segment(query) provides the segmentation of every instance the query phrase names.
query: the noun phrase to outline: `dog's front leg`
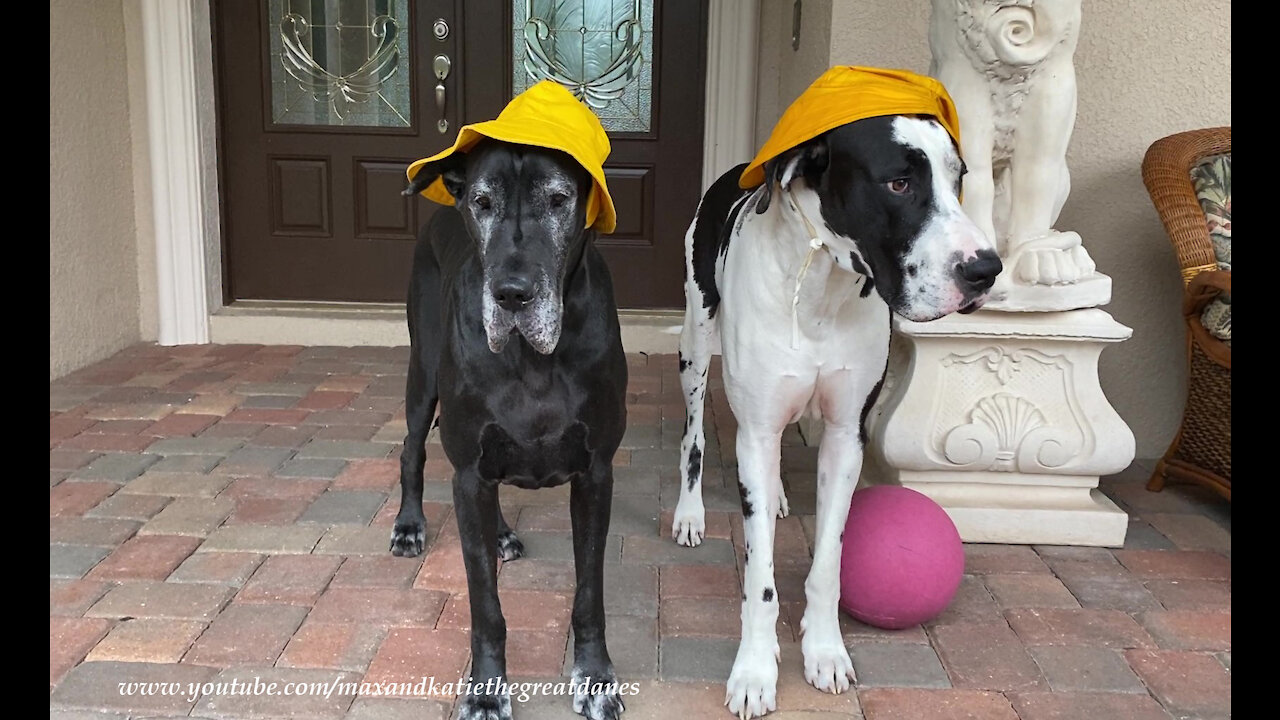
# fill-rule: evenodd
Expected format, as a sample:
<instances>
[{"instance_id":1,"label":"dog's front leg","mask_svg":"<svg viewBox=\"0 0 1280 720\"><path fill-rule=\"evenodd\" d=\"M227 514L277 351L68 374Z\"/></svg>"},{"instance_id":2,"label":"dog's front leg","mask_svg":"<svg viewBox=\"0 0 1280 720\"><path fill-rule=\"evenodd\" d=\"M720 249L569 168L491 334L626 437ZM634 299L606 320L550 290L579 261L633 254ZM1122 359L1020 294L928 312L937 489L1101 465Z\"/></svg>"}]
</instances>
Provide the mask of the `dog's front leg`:
<instances>
[{"instance_id":1,"label":"dog's front leg","mask_svg":"<svg viewBox=\"0 0 1280 720\"><path fill-rule=\"evenodd\" d=\"M616 676L606 645L603 588L604 553L610 519L613 478L611 458L598 456L593 459L590 471L574 480L571 489L571 515L577 584L572 613L574 636L574 663L572 673L574 711L593 720L616 720L625 709L620 695Z\"/></svg>"},{"instance_id":2,"label":"dog's front leg","mask_svg":"<svg viewBox=\"0 0 1280 720\"><path fill-rule=\"evenodd\" d=\"M844 425L825 424L819 452L817 504L814 558L805 584L806 607L801 623L805 679L819 690L839 693L849 689L854 670L839 627L838 613L840 561L844 528L861 467L863 454L858 423Z\"/></svg>"},{"instance_id":3,"label":"dog's front leg","mask_svg":"<svg viewBox=\"0 0 1280 720\"><path fill-rule=\"evenodd\" d=\"M401 505L393 526L389 550L396 556L417 556L423 552L426 542L426 522L422 507L426 441L437 406L436 372L430 357L424 357L424 350L416 344L412 348L406 384L406 415L407 433L402 449L400 481L402 493Z\"/></svg>"},{"instance_id":4,"label":"dog's front leg","mask_svg":"<svg viewBox=\"0 0 1280 720\"><path fill-rule=\"evenodd\" d=\"M694 547L701 543L705 534L705 512L702 494L703 453L706 446L703 424L708 369L711 358L711 340L715 330L714 322L701 302L689 300L679 346L679 376L686 409L686 420L680 453L680 496L673 515L672 535L677 544ZM693 299L696 286L691 284L686 289L687 296Z\"/></svg>"},{"instance_id":5,"label":"dog's front leg","mask_svg":"<svg viewBox=\"0 0 1280 720\"><path fill-rule=\"evenodd\" d=\"M510 696L505 687L505 650L506 628L497 590L498 516L498 491L496 482L483 479L472 469L455 474L453 486L454 504L466 572L471 615L471 688L461 702L458 715L459 720L511 720Z\"/></svg>"},{"instance_id":6,"label":"dog's front leg","mask_svg":"<svg viewBox=\"0 0 1280 720\"><path fill-rule=\"evenodd\" d=\"M741 613L742 635L738 651L727 685L726 704L732 712L742 718L761 716L775 709L779 653L776 625L779 609L773 566L773 550L780 477L780 432L740 425L737 435L737 450L739 466L739 488L742 504L745 547L742 608Z\"/></svg>"}]
</instances>

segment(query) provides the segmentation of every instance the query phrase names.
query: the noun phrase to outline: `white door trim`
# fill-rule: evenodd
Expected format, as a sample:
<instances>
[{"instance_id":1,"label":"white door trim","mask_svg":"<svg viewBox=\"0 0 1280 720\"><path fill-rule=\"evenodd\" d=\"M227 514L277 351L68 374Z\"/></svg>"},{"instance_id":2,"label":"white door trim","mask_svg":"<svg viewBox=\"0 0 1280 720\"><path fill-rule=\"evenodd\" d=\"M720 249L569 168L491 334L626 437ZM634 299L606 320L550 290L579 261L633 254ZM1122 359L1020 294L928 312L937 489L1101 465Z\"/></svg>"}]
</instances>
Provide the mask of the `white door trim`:
<instances>
[{"instance_id":1,"label":"white door trim","mask_svg":"<svg viewBox=\"0 0 1280 720\"><path fill-rule=\"evenodd\" d=\"M159 340L162 345L210 343L210 315L221 308L221 247L214 107L214 76L211 47L212 21L206 0L142 0L150 151L157 254ZM703 156L703 190L731 166L749 160L754 153L754 127L758 65L759 0L709 0Z\"/></svg>"},{"instance_id":2,"label":"white door trim","mask_svg":"<svg viewBox=\"0 0 1280 720\"><path fill-rule=\"evenodd\" d=\"M161 345L209 343L208 265L206 261L206 228L218 226L216 216L208 223L209 208L205 196L205 177L214 175L216 168L206 168L201 151L202 145L196 72L207 72L212 78L212 66L203 69L198 61L210 55L198 52L196 37L208 38L208 14L192 10L201 0L142 0L148 135L156 251L158 319L158 340ZM197 28L192 16L204 15L204 28Z\"/></svg>"},{"instance_id":3,"label":"white door trim","mask_svg":"<svg viewBox=\"0 0 1280 720\"><path fill-rule=\"evenodd\" d=\"M759 64L759 0L710 0L708 26L703 167L702 187L704 191L724 172L740 163L749 161L754 155L754 124L756 112L756 93Z\"/></svg>"}]
</instances>

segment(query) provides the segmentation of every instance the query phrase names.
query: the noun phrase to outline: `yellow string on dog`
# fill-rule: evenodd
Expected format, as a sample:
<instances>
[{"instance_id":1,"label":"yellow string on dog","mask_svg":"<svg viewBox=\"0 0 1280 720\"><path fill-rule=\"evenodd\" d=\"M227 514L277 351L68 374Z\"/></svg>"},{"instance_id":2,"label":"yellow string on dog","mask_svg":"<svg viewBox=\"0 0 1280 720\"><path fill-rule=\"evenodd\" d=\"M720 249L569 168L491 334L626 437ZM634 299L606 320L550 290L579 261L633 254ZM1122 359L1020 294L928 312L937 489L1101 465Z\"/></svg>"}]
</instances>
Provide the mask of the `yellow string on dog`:
<instances>
[{"instance_id":1,"label":"yellow string on dog","mask_svg":"<svg viewBox=\"0 0 1280 720\"><path fill-rule=\"evenodd\" d=\"M799 349L798 312L798 303L803 280L817 250L821 249L824 245L815 228L801 209L792 192L788 188L788 198L793 208L799 215L809 236L809 250L796 279L791 306L792 331L791 336L791 347L794 351Z\"/></svg>"}]
</instances>

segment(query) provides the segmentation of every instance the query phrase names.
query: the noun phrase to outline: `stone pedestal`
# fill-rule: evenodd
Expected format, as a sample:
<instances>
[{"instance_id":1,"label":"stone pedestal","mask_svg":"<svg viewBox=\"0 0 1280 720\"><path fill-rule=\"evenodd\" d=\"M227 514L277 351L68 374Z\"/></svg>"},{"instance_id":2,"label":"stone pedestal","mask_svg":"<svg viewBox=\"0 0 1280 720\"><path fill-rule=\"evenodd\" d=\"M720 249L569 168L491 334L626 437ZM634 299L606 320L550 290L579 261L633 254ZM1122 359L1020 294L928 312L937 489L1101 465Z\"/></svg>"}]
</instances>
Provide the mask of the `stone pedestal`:
<instances>
[{"instance_id":1,"label":"stone pedestal","mask_svg":"<svg viewBox=\"0 0 1280 720\"><path fill-rule=\"evenodd\" d=\"M1120 472L1135 456L1134 435L1105 398L1098 380L1098 359L1105 346L1126 340L1133 332L1099 309L1025 313L984 310L968 315L952 315L926 324L897 319L889 374L883 394L868 420L870 434L863 483L899 483L928 495L948 511L965 542L1122 546L1127 528L1127 515L1097 490L1099 476Z\"/></svg>"}]
</instances>

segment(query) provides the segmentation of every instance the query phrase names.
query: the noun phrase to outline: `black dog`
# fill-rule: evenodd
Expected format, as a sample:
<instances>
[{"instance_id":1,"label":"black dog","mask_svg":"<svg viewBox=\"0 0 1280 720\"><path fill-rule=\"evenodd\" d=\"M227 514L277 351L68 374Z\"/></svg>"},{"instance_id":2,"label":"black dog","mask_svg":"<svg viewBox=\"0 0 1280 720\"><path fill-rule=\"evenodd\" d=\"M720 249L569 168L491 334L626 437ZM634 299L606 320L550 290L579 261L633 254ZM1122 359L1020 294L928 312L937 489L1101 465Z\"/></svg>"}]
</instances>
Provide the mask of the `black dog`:
<instances>
[{"instance_id":1,"label":"black dog","mask_svg":"<svg viewBox=\"0 0 1280 720\"><path fill-rule=\"evenodd\" d=\"M439 400L441 443L455 470L453 494L471 604L472 686L481 692L464 697L460 718L511 718L510 696L493 688L505 679L505 626L496 585L496 558L517 559L524 549L499 512L498 484L537 489L571 482L571 513L577 587L573 606L575 711L595 720L617 718L623 709L605 640L603 566L613 487L612 459L624 433L627 374L610 274L593 242L595 231L583 230L592 182L586 170L564 152L485 139L468 153L456 153L420 169L404 194L416 194L440 176L457 205L440 209L421 233L416 248L408 301L411 358L406 393L407 435L401 461L402 502L392 533L391 552L402 557L422 553L426 526L421 504L426 437Z\"/></svg>"}]
</instances>

